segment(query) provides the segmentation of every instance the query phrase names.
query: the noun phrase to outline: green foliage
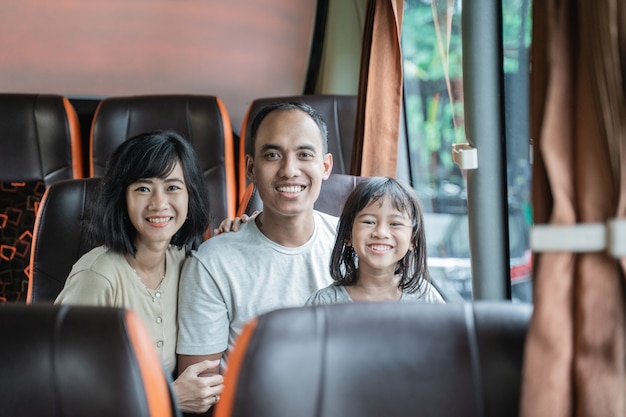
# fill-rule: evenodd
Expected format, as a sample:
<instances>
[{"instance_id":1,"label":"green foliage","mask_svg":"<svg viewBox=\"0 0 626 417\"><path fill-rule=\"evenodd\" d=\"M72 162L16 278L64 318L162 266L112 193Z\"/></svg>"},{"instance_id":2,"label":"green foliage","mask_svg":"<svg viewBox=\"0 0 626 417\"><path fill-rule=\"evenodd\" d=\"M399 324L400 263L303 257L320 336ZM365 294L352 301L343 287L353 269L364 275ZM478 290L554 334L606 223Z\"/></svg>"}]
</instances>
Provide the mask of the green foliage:
<instances>
[{"instance_id":1,"label":"green foliage","mask_svg":"<svg viewBox=\"0 0 626 417\"><path fill-rule=\"evenodd\" d=\"M422 79L438 79L444 77L445 71L449 71L449 76L454 78L462 76L460 19L461 19L460 9L456 12L449 11L445 8L438 10L435 17L430 3L426 3L418 0L407 0L405 4L402 38L404 61L414 64L405 70L412 72L407 76L413 76ZM448 20L451 16L451 26L448 25ZM450 28L449 37L447 31L448 26Z\"/></svg>"},{"instance_id":2,"label":"green foliage","mask_svg":"<svg viewBox=\"0 0 626 417\"><path fill-rule=\"evenodd\" d=\"M424 182L426 174L432 187L442 178L435 178L443 172L452 173L451 144L465 142L463 119L462 82L461 0L405 0L402 33L403 66L405 81L405 103L407 118L407 127L412 164L420 182ZM520 67L520 62L530 44L531 32L530 16L530 0L502 0L503 26L503 70L508 73L528 70Z\"/></svg>"}]
</instances>

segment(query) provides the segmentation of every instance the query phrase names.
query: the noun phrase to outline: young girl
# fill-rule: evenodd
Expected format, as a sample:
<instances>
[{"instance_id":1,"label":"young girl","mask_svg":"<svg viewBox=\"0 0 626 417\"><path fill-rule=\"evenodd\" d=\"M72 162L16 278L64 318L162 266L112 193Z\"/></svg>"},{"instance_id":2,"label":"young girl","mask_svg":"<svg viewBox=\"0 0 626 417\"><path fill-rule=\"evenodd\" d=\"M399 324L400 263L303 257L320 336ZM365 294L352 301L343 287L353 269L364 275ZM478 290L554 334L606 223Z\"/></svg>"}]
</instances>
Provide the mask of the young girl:
<instances>
[{"instance_id":1,"label":"young girl","mask_svg":"<svg viewBox=\"0 0 626 417\"><path fill-rule=\"evenodd\" d=\"M443 298L431 284L426 262L427 258L423 216L420 204L415 192L392 178L382 177L373 177L360 182L347 200L339 221L337 236L331 259L330 272L332 277L336 282L316 292L307 300L306 305L314 305L358 301L393 301L391 300L443 303Z\"/></svg>"}]
</instances>

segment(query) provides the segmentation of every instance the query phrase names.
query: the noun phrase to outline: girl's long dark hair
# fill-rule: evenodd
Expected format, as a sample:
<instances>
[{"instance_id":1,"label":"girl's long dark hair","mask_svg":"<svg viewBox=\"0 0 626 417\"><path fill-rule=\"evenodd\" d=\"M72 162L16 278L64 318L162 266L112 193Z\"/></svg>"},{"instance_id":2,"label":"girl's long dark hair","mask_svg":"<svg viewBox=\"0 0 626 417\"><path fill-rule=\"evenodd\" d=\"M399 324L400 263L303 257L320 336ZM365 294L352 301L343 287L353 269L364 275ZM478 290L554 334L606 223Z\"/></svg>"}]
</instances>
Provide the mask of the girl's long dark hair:
<instances>
[{"instance_id":1,"label":"girl's long dark hair","mask_svg":"<svg viewBox=\"0 0 626 417\"><path fill-rule=\"evenodd\" d=\"M427 251L423 215L421 204L414 190L389 177L371 177L360 182L348 197L339 220L337 236L331 257L330 272L333 279L342 285L354 285L358 279L358 259L352 246L347 244L351 239L352 228L357 214L372 202L377 202L384 198L389 198L394 208L408 215L412 222L412 231L411 240L413 247L396 265L395 274L400 275L399 288L404 292L412 293L425 290L425 282L430 282L430 277L427 266Z\"/></svg>"}]
</instances>

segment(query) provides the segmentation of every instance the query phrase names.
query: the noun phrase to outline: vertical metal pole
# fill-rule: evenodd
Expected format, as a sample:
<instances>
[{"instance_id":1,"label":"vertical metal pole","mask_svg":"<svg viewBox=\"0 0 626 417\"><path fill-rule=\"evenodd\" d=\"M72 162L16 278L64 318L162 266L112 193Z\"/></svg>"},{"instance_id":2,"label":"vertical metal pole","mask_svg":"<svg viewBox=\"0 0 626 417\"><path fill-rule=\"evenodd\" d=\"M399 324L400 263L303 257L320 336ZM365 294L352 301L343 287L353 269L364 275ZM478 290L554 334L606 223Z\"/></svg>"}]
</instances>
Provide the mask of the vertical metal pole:
<instances>
[{"instance_id":1,"label":"vertical metal pole","mask_svg":"<svg viewBox=\"0 0 626 417\"><path fill-rule=\"evenodd\" d=\"M506 154L504 133L502 47L501 16L501 3L496 0L473 0L463 3L462 22L464 100L465 124L467 141L478 151L478 168L468 171L467 181L470 246L472 258L473 300L499 300L507 298L509 274L508 241L508 213L506 193Z\"/></svg>"}]
</instances>

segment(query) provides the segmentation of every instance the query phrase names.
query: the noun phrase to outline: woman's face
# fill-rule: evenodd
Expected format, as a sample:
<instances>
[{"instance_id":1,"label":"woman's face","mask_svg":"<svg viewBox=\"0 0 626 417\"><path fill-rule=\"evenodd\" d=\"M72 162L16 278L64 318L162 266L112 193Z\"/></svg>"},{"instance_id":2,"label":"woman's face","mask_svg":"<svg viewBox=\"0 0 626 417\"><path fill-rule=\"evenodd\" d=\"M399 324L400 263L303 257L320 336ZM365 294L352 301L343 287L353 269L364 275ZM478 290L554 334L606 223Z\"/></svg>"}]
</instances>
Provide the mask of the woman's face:
<instances>
[{"instance_id":1,"label":"woman's face","mask_svg":"<svg viewBox=\"0 0 626 417\"><path fill-rule=\"evenodd\" d=\"M142 245L168 244L174 235L183 225L187 217L189 195L180 163L177 162L173 170L165 179L157 178L143 178L129 185L126 190L126 198L128 217L137 231L136 242L138 247Z\"/></svg>"}]
</instances>

